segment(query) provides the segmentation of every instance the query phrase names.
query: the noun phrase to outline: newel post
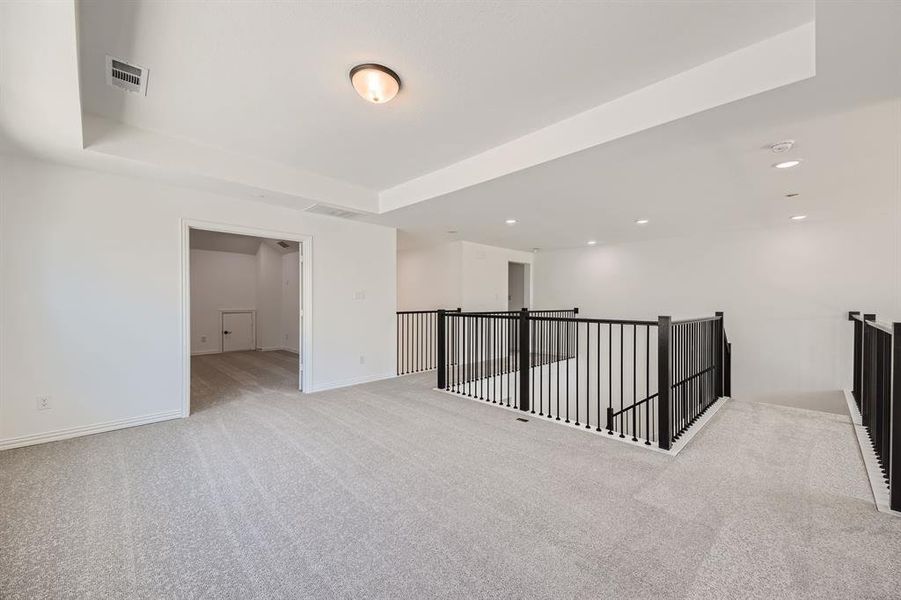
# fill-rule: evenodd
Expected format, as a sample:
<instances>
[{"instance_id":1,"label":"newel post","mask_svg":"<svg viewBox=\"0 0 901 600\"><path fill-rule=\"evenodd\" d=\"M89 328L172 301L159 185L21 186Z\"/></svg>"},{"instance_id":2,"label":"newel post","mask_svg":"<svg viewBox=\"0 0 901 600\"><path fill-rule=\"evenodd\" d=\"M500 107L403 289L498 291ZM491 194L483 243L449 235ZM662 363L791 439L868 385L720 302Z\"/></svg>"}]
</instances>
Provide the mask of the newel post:
<instances>
[{"instance_id":1,"label":"newel post","mask_svg":"<svg viewBox=\"0 0 901 600\"><path fill-rule=\"evenodd\" d=\"M519 346L518 350L519 358L519 375L520 379L519 392L520 396L519 401L519 408L523 411L530 411L530 368L531 364L530 351L530 342L529 313L528 309L524 308L520 310L519 321Z\"/></svg>"},{"instance_id":2,"label":"newel post","mask_svg":"<svg viewBox=\"0 0 901 600\"><path fill-rule=\"evenodd\" d=\"M888 430L890 437L890 470L889 474L890 496L890 509L901 512L901 323L893 322L892 352L891 414Z\"/></svg>"},{"instance_id":3,"label":"newel post","mask_svg":"<svg viewBox=\"0 0 901 600\"><path fill-rule=\"evenodd\" d=\"M442 390L446 389L447 364L446 357L446 311L439 308L437 318L437 387Z\"/></svg>"},{"instance_id":4,"label":"newel post","mask_svg":"<svg viewBox=\"0 0 901 600\"><path fill-rule=\"evenodd\" d=\"M671 421L670 417L671 405L670 401L671 385L671 334L672 320L670 316L658 316L658 442L659 448L666 450L671 449Z\"/></svg>"}]
</instances>

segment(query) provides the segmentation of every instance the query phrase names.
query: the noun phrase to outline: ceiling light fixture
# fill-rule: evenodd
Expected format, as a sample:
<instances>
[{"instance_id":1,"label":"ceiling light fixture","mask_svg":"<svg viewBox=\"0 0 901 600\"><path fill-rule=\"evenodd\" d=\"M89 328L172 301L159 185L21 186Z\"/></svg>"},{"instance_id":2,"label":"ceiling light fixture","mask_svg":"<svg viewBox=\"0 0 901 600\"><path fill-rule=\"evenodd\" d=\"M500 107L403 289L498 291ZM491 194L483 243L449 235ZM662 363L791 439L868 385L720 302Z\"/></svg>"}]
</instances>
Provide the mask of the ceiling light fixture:
<instances>
[{"instance_id":1,"label":"ceiling light fixture","mask_svg":"<svg viewBox=\"0 0 901 600\"><path fill-rule=\"evenodd\" d=\"M508 225L513 225L517 223L517 220L515 219L508 219L504 222Z\"/></svg>"},{"instance_id":2,"label":"ceiling light fixture","mask_svg":"<svg viewBox=\"0 0 901 600\"><path fill-rule=\"evenodd\" d=\"M783 169L792 168L799 165L801 161L799 160L790 160L788 161L780 162L773 165L773 167L779 169Z\"/></svg>"},{"instance_id":3,"label":"ceiling light fixture","mask_svg":"<svg viewBox=\"0 0 901 600\"><path fill-rule=\"evenodd\" d=\"M392 70L385 66L373 63L359 64L352 68L349 74L353 87L361 97L370 102L379 104L388 102L396 96L401 87L400 77Z\"/></svg>"},{"instance_id":4,"label":"ceiling light fixture","mask_svg":"<svg viewBox=\"0 0 901 600\"><path fill-rule=\"evenodd\" d=\"M649 220L647 219L637 219L635 223L639 225L644 225L649 223Z\"/></svg>"},{"instance_id":5,"label":"ceiling light fixture","mask_svg":"<svg viewBox=\"0 0 901 600\"><path fill-rule=\"evenodd\" d=\"M595 240L589 240L586 245L593 246L597 244L597 241Z\"/></svg>"},{"instance_id":6,"label":"ceiling light fixture","mask_svg":"<svg viewBox=\"0 0 901 600\"><path fill-rule=\"evenodd\" d=\"M791 217L791 220L795 221L799 221L803 220L807 218L807 215L796 215Z\"/></svg>"}]
</instances>

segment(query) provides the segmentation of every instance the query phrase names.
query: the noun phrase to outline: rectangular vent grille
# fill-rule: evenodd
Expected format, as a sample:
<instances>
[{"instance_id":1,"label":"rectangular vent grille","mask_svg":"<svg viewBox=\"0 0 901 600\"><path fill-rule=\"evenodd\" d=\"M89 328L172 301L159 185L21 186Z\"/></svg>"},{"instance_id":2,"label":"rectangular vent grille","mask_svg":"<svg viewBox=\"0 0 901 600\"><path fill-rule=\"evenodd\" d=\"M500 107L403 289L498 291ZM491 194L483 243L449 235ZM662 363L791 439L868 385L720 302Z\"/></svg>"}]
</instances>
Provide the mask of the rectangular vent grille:
<instances>
[{"instance_id":1,"label":"rectangular vent grille","mask_svg":"<svg viewBox=\"0 0 901 600\"><path fill-rule=\"evenodd\" d=\"M290 247L290 244L289 244L284 241L278 241L277 244L278 245L282 248L286 249Z\"/></svg>"},{"instance_id":2,"label":"rectangular vent grille","mask_svg":"<svg viewBox=\"0 0 901 600\"><path fill-rule=\"evenodd\" d=\"M357 212L324 204L315 204L305 209L305 212L324 215L341 218L349 219L353 219L363 214Z\"/></svg>"},{"instance_id":3,"label":"rectangular vent grille","mask_svg":"<svg viewBox=\"0 0 901 600\"><path fill-rule=\"evenodd\" d=\"M110 56L106 56L106 80L108 85L132 93L142 95L146 95L146 89L148 70L137 65L130 64Z\"/></svg>"}]
</instances>

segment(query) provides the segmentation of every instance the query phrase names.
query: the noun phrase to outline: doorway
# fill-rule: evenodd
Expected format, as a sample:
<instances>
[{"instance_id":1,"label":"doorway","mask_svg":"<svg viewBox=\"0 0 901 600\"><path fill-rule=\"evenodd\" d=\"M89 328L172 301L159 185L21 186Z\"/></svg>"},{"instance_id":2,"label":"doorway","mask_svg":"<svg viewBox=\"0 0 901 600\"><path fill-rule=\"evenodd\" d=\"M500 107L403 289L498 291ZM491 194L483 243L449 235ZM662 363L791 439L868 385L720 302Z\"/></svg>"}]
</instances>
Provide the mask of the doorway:
<instances>
[{"instance_id":1,"label":"doorway","mask_svg":"<svg viewBox=\"0 0 901 600\"><path fill-rule=\"evenodd\" d=\"M530 265L524 263L508 262L508 310L513 311L517 311L530 308L531 290Z\"/></svg>"},{"instance_id":2,"label":"doorway","mask_svg":"<svg viewBox=\"0 0 901 600\"><path fill-rule=\"evenodd\" d=\"M245 396L242 386L258 389L279 389L287 393L310 389L311 276L309 263L312 252L312 239L308 236L183 220L182 253L182 304L184 363L184 416L212 405Z\"/></svg>"}]
</instances>

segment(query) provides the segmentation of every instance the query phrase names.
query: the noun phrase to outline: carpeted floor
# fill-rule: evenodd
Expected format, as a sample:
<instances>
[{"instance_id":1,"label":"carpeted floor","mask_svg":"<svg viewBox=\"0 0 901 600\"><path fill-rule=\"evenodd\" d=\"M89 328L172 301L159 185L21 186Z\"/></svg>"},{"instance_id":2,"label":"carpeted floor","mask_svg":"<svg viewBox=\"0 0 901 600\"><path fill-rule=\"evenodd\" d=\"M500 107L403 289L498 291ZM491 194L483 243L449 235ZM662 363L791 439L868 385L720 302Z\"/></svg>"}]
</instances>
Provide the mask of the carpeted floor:
<instances>
[{"instance_id":1,"label":"carpeted floor","mask_svg":"<svg viewBox=\"0 0 901 600\"><path fill-rule=\"evenodd\" d=\"M418 375L305 396L296 392L291 356L242 353L194 358L194 415L185 419L0 453L0 598L203 598L226 599L285 598L649 598L874 599L901 598L901 520L875 511L851 425L844 416L730 400L677 458L672 458L537 420L518 422L514 413L430 390L432 375Z\"/></svg>"}]
</instances>

